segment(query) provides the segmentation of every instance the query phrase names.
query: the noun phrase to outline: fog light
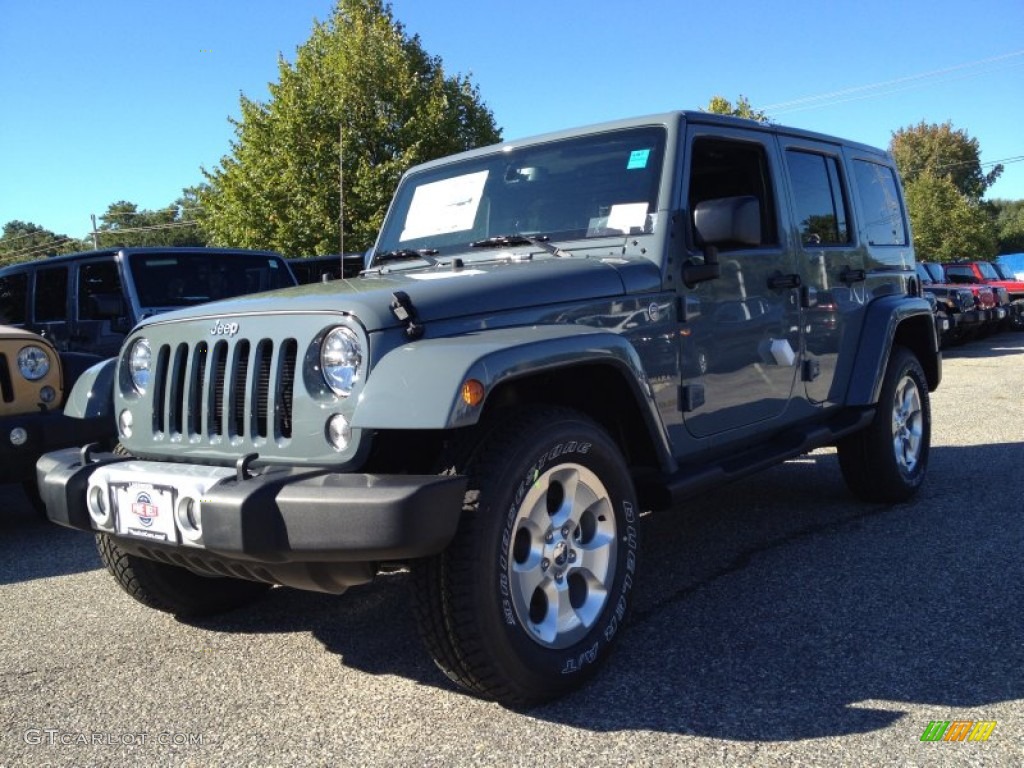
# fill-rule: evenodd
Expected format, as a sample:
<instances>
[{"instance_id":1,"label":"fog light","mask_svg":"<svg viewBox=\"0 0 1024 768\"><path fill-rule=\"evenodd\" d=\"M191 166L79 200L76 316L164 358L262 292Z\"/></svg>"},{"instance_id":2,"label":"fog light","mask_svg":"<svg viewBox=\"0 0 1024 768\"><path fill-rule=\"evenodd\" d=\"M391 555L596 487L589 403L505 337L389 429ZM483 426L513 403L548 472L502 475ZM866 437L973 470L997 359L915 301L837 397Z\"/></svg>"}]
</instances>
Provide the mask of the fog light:
<instances>
[{"instance_id":1,"label":"fog light","mask_svg":"<svg viewBox=\"0 0 1024 768\"><path fill-rule=\"evenodd\" d=\"M87 495L87 506L89 513L98 526L105 528L110 526L112 519L112 510L106 495L105 489L99 485L91 485L88 490Z\"/></svg>"},{"instance_id":2,"label":"fog light","mask_svg":"<svg viewBox=\"0 0 1024 768\"><path fill-rule=\"evenodd\" d=\"M182 496L176 505L175 514L176 520L183 537L192 542L198 542L202 537L201 502L191 496Z\"/></svg>"},{"instance_id":3,"label":"fog light","mask_svg":"<svg viewBox=\"0 0 1024 768\"><path fill-rule=\"evenodd\" d=\"M133 432L133 417L131 411L126 409L121 412L119 416L119 431L123 437L130 438Z\"/></svg>"},{"instance_id":4,"label":"fog light","mask_svg":"<svg viewBox=\"0 0 1024 768\"><path fill-rule=\"evenodd\" d=\"M40 391L40 398L43 403L48 404L52 403L56 398L56 393L53 387L49 386L43 386Z\"/></svg>"},{"instance_id":5,"label":"fog light","mask_svg":"<svg viewBox=\"0 0 1024 768\"><path fill-rule=\"evenodd\" d=\"M352 431L351 427L344 415L340 414L335 414L328 420L327 427L327 440L336 451L342 451L347 447L351 439Z\"/></svg>"},{"instance_id":6,"label":"fog light","mask_svg":"<svg viewBox=\"0 0 1024 768\"><path fill-rule=\"evenodd\" d=\"M15 427L10 431L9 438L12 445L20 447L26 443L28 438L28 435L25 429L20 427Z\"/></svg>"}]
</instances>

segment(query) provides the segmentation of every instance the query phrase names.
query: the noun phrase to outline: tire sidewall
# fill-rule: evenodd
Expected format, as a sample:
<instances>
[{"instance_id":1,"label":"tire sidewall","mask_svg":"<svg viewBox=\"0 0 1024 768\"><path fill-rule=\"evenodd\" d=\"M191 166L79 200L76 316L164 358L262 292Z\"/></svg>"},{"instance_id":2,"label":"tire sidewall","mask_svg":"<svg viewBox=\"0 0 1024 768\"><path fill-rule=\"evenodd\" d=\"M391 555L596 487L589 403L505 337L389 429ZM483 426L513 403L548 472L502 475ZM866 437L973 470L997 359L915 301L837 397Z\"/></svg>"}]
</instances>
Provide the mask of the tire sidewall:
<instances>
[{"instance_id":1,"label":"tire sidewall","mask_svg":"<svg viewBox=\"0 0 1024 768\"><path fill-rule=\"evenodd\" d=\"M628 614L637 567L638 509L632 482L615 444L601 431L587 421L568 419L533 430L534 439L521 441L499 471L481 491L478 510L483 528L478 604L492 609L480 616L480 633L507 680L521 680L528 691L543 687L552 689L552 693L573 688L596 670L613 645ZM618 544L615 556L615 572L600 616L581 641L562 649L547 648L534 641L514 609L509 571L509 551L521 502L537 477L562 464L578 464L594 472L604 485L614 508Z\"/></svg>"},{"instance_id":2,"label":"tire sidewall","mask_svg":"<svg viewBox=\"0 0 1024 768\"><path fill-rule=\"evenodd\" d=\"M899 384L905 376L909 376L916 385L922 409L922 424L921 447L917 462L913 470L908 472L897 461L893 440L889 440L890 449L886 456L894 480L906 487L908 491L916 490L923 482L927 472L930 445L931 429L930 399L928 395L927 384L923 370L916 358L908 352L903 352L898 359L894 374L886 384L885 397L886 408L884 429L891 435L893 414L896 403L896 395Z\"/></svg>"}]
</instances>

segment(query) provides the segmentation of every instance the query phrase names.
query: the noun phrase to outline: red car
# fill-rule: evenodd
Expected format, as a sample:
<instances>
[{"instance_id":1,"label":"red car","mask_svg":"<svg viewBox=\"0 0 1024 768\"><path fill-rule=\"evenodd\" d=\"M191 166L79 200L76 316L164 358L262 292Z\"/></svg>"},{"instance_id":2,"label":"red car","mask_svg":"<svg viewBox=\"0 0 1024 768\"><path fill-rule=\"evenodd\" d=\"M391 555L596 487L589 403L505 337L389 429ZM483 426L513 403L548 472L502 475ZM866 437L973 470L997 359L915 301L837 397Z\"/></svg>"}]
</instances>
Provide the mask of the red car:
<instances>
[{"instance_id":1,"label":"red car","mask_svg":"<svg viewBox=\"0 0 1024 768\"><path fill-rule=\"evenodd\" d=\"M973 296L974 306L973 310L962 311L958 318L957 336L961 340L982 336L996 329L1007 315L1006 307L1000 306L994 288L984 284L963 282L955 283L946 273L943 264L931 262L918 262L918 273L922 280L923 287L937 296L955 289L970 290Z\"/></svg>"},{"instance_id":2,"label":"red car","mask_svg":"<svg viewBox=\"0 0 1024 768\"><path fill-rule=\"evenodd\" d=\"M1017 329L1024 329L1024 281L1013 279L1007 279L990 262L978 260L976 261L960 261L945 265L945 272L948 282L959 284L976 285L980 284L989 285L998 291L1001 287L1007 294L1008 324Z\"/></svg>"}]
</instances>

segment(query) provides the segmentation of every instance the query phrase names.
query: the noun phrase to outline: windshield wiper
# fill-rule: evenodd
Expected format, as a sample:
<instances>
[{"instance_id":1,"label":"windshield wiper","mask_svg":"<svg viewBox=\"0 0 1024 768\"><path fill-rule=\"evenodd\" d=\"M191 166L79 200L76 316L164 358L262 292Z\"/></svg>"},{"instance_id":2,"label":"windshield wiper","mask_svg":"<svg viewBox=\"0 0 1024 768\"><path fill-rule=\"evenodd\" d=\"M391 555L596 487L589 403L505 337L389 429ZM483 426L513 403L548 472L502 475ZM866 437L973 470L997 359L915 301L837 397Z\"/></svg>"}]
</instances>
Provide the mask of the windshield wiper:
<instances>
[{"instance_id":1,"label":"windshield wiper","mask_svg":"<svg viewBox=\"0 0 1024 768\"><path fill-rule=\"evenodd\" d=\"M499 235L469 243L470 247L479 248L509 247L519 245L534 245L557 257L567 257L573 254L554 245L549 242L549 237L545 235L534 236L517 234Z\"/></svg>"},{"instance_id":2,"label":"windshield wiper","mask_svg":"<svg viewBox=\"0 0 1024 768\"><path fill-rule=\"evenodd\" d=\"M371 266L373 266L390 261L395 261L413 259L421 259L427 261L431 266L435 266L440 262L432 257L439 252L437 249L420 249L416 250L406 248L376 253L372 259Z\"/></svg>"}]
</instances>

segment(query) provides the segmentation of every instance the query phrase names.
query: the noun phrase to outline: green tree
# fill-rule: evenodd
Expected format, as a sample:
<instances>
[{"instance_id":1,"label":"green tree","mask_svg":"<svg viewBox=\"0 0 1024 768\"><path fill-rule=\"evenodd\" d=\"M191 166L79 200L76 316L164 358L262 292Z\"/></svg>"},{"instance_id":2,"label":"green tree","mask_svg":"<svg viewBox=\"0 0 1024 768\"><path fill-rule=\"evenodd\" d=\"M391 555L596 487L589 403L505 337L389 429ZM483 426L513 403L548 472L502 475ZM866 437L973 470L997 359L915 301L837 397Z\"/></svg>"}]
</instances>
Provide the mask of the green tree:
<instances>
[{"instance_id":1,"label":"green tree","mask_svg":"<svg viewBox=\"0 0 1024 768\"><path fill-rule=\"evenodd\" d=\"M966 257L984 259L992 258L997 253L997 241L995 225L991 216L980 203L963 195L949 177L923 173L905 184L906 200L913 230L915 250L918 260L945 262Z\"/></svg>"},{"instance_id":2,"label":"green tree","mask_svg":"<svg viewBox=\"0 0 1024 768\"><path fill-rule=\"evenodd\" d=\"M189 190L185 190L184 196L171 206L158 210L139 210L136 204L126 201L113 202L100 218L100 224L97 229L97 244L101 247L126 246L201 246L206 244L206 239L200 228L193 220L195 201L189 199Z\"/></svg>"},{"instance_id":3,"label":"green tree","mask_svg":"<svg viewBox=\"0 0 1024 768\"><path fill-rule=\"evenodd\" d=\"M374 240L399 177L412 164L501 140L491 112L482 102L477 88L464 76L446 76L441 60L425 53L417 36L409 37L384 0L340 0L328 22L315 24L310 39L297 49L294 65L279 59L279 82L270 84L270 99L263 103L241 96L241 118L233 121L236 137L231 151L213 171L204 170L208 184L198 190L204 226L214 242L240 246L272 248L288 255L323 254L339 251L339 144L343 160L345 251L366 249Z\"/></svg>"},{"instance_id":4,"label":"green tree","mask_svg":"<svg viewBox=\"0 0 1024 768\"><path fill-rule=\"evenodd\" d=\"M5 264L32 260L49 256L80 251L89 247L83 241L50 231L33 223L16 220L5 223L0 240L0 265Z\"/></svg>"},{"instance_id":5,"label":"green tree","mask_svg":"<svg viewBox=\"0 0 1024 768\"><path fill-rule=\"evenodd\" d=\"M710 100L707 106L702 111L716 114L731 115L753 120L764 123L769 121L769 117L764 111L755 109L751 105L748 99L741 94L738 98L735 106L727 99L719 95L715 95Z\"/></svg>"},{"instance_id":6,"label":"green tree","mask_svg":"<svg viewBox=\"0 0 1024 768\"><path fill-rule=\"evenodd\" d=\"M950 121L940 124L927 124L923 122L893 132L889 148L895 159L904 183L909 183L926 174L948 178L959 192L970 200L979 201L987 189L995 182L1003 171L1003 165L996 165L987 174L982 171L978 141L960 129L954 129Z\"/></svg>"},{"instance_id":7,"label":"green tree","mask_svg":"<svg viewBox=\"0 0 1024 768\"><path fill-rule=\"evenodd\" d=\"M994 219L997 232L999 253L1015 253L1024 252L1024 200L1012 200L994 199L985 203Z\"/></svg>"}]
</instances>

